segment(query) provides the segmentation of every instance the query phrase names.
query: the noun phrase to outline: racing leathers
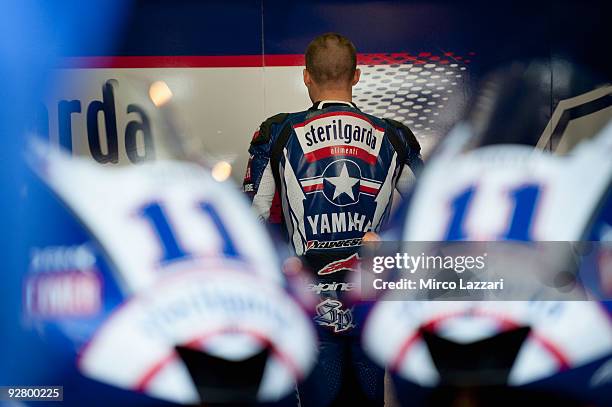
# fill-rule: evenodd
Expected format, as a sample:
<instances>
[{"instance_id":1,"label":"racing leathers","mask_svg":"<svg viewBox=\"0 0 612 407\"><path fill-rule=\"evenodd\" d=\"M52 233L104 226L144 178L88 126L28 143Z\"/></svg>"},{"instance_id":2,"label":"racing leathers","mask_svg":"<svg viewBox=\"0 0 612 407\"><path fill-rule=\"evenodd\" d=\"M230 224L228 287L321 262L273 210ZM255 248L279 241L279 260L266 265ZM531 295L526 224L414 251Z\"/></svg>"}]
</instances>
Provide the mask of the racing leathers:
<instances>
[{"instance_id":1,"label":"racing leathers","mask_svg":"<svg viewBox=\"0 0 612 407\"><path fill-rule=\"evenodd\" d=\"M336 101L317 102L307 111L289 114L283 112L264 121L253 137L249 151L250 157L244 182L244 191L248 194L259 217L270 224L279 226L296 253L315 274L316 282L311 288L322 298L316 308L315 320L320 330L321 349L320 358L326 360L328 369L314 372L313 377L322 376L308 391L299 391L303 404L328 404L339 392L341 378L326 380L325 376L330 376L329 366L344 366L348 357L361 370L356 372L367 395L382 403L382 371L358 359L349 342L358 343L355 331L355 319L351 308L346 306L346 293L355 287L349 280L348 273L352 273L359 259L358 253L364 234L369 231L378 232L389 217L393 203L398 199L402 184L409 184L422 164L419 144L412 132L399 122L387 119L383 120L363 112L352 103Z\"/></svg>"}]
</instances>

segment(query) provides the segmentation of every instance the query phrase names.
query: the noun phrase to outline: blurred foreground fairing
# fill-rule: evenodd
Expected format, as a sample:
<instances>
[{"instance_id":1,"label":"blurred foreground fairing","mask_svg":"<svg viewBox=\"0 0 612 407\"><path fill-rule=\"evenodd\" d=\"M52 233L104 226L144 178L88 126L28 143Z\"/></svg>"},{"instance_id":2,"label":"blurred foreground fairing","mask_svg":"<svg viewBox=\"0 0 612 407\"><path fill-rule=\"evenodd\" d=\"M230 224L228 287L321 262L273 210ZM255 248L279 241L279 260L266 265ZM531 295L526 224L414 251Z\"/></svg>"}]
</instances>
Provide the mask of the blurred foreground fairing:
<instances>
[{"instance_id":1,"label":"blurred foreground fairing","mask_svg":"<svg viewBox=\"0 0 612 407\"><path fill-rule=\"evenodd\" d=\"M33 328L62 338L67 363L76 364L83 375L118 387L176 403L195 404L203 402L276 401L292 393L296 381L307 374L314 360L315 337L311 322L285 290L285 282L271 244L262 227L250 214L248 205L236 190L213 179L208 171L195 164L175 161L162 161L121 168L105 168L88 160L72 158L35 143L34 168L87 231L84 238L58 238L56 243L33 247L30 268L24 283L26 322ZM62 377L51 377L52 381L62 383ZM52 225L42 221L41 230Z\"/></svg>"},{"instance_id":2,"label":"blurred foreground fairing","mask_svg":"<svg viewBox=\"0 0 612 407\"><path fill-rule=\"evenodd\" d=\"M545 69L536 63L515 65L497 74L487 83L466 119L452 130L427 165L413 193L407 210L397 226L396 239L406 241L497 241L551 241L610 240L612 209L610 184L612 180L612 124L592 139L580 142L567 156L559 156L533 149L548 122L539 103L546 99ZM382 299L370 314L364 333L365 350L379 363L390 368L399 399L405 404L449 404L461 402L475 405L514 401L532 403L555 400L559 403L609 405L612 398L612 326L609 313L597 301L531 302L412 302L386 301ZM569 94L579 77L565 77ZM520 265L520 251L514 263Z\"/></svg>"}]
</instances>

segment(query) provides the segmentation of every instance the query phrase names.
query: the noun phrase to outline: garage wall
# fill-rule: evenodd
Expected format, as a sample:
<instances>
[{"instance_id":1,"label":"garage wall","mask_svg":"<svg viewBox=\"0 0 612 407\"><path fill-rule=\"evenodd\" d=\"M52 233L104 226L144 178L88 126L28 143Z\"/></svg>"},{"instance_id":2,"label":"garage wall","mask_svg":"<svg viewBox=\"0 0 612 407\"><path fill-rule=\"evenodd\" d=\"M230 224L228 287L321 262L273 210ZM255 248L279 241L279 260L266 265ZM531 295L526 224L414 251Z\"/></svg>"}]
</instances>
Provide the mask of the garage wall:
<instances>
[{"instance_id":1,"label":"garage wall","mask_svg":"<svg viewBox=\"0 0 612 407\"><path fill-rule=\"evenodd\" d=\"M246 166L248 141L262 120L278 112L303 110L310 105L301 77L304 48L313 37L327 31L341 32L353 40L358 49L362 79L354 91L355 102L366 112L402 121L413 129L427 153L461 115L475 86L486 71L504 62L520 57L540 56L552 62L559 56L570 55L605 74L610 72L610 57L601 53L606 31L603 13L592 6L566 5L543 2L536 6L499 3L489 8L467 2L317 1L138 1L133 3L113 49L108 51L86 41L66 55L56 70L55 84L41 105L36 107L38 131L77 154L90 155L105 165L137 162L151 156L146 149L158 151L168 131L155 111L146 110L146 115L128 111L128 105L149 105L147 90L152 81L165 80L173 94L171 114L181 136L194 142L188 145L194 155L212 155L211 160L226 160L233 164L233 177L239 182ZM130 122L140 123L150 121L152 142L146 143L144 133L126 134ZM549 110L551 117L560 100L552 86ZM610 117L609 102L603 101L599 110L608 109L598 120ZM115 116L115 122L105 120L109 113ZM107 83L112 87L112 103L109 96ZM137 138L135 153L133 143L127 140Z\"/></svg>"}]
</instances>

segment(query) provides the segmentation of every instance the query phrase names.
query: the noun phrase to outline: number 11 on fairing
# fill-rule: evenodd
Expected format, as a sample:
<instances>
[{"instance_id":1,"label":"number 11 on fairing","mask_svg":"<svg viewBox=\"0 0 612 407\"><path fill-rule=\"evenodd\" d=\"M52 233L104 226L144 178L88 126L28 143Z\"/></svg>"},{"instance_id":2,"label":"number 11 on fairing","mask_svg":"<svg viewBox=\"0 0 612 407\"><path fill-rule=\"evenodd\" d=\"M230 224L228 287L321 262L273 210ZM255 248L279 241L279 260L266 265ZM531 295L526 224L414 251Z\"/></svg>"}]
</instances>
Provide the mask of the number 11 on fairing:
<instances>
[{"instance_id":1,"label":"number 11 on fairing","mask_svg":"<svg viewBox=\"0 0 612 407\"><path fill-rule=\"evenodd\" d=\"M190 257L191 253L184 249L179 242L176 233L168 219L168 216L163 206L158 202L152 202L140 208L139 215L148 221L153 228L158 238L162 248L163 254L159 263L167 263L182 258ZM208 202L199 202L197 206L200 216L207 216L212 222L223 244L221 251L225 256L234 257L238 256L234 243L219 214L212 204Z\"/></svg>"},{"instance_id":2,"label":"number 11 on fairing","mask_svg":"<svg viewBox=\"0 0 612 407\"><path fill-rule=\"evenodd\" d=\"M496 238L501 240L532 241L531 230L535 211L539 201L540 193L540 185L536 184L524 184L508 191L507 198L513 202L514 208L510 215L507 229ZM445 234L445 240L469 240L470 237L464 226L477 191L477 187L472 185L458 193L451 201L451 214L448 228Z\"/></svg>"}]
</instances>

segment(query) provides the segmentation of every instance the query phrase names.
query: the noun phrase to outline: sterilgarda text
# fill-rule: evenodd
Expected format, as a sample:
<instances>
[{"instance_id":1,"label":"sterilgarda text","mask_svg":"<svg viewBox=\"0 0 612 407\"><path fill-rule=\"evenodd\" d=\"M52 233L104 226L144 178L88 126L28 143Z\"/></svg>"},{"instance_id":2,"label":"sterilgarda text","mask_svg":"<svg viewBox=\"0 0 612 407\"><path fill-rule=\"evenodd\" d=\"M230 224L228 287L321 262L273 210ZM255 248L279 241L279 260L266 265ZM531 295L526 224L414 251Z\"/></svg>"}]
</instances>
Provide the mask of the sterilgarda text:
<instances>
[{"instance_id":1,"label":"sterilgarda text","mask_svg":"<svg viewBox=\"0 0 612 407\"><path fill-rule=\"evenodd\" d=\"M331 124L315 127L311 125L305 134L306 144L308 146L333 139L334 140L343 140L344 143L349 144L353 142L365 143L367 145L372 149L376 148L377 139L373 132L372 128L360 127L356 125L352 125L347 123L343 124L341 119L337 120L339 121L333 120Z\"/></svg>"}]
</instances>

